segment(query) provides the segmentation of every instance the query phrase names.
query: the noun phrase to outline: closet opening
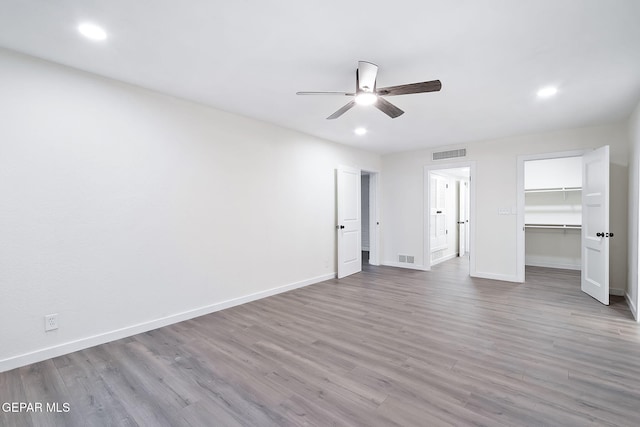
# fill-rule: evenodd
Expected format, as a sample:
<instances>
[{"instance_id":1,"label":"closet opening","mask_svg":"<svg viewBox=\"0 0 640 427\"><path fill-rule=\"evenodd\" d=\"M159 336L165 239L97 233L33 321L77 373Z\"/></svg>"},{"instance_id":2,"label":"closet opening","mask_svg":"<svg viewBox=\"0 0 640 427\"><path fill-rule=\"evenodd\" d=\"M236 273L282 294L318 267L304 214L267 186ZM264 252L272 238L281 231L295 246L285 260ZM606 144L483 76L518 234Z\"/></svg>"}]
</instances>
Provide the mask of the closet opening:
<instances>
[{"instance_id":1,"label":"closet opening","mask_svg":"<svg viewBox=\"0 0 640 427\"><path fill-rule=\"evenodd\" d=\"M524 161L524 206L525 266L531 266L575 270L581 270L582 187L582 156L576 156Z\"/></svg>"},{"instance_id":2,"label":"closet opening","mask_svg":"<svg viewBox=\"0 0 640 427\"><path fill-rule=\"evenodd\" d=\"M570 275L580 278L580 290L605 305L609 305L610 283L610 241L615 235L609 222L610 148L606 145L595 149L536 155L518 156L517 259L517 281L525 282L525 266L574 270Z\"/></svg>"},{"instance_id":3,"label":"closet opening","mask_svg":"<svg viewBox=\"0 0 640 427\"><path fill-rule=\"evenodd\" d=\"M581 271L582 267L583 181L583 157L589 150L573 150L575 151L518 156L517 197L517 270L516 275L519 282L525 282L525 266L564 269Z\"/></svg>"}]
</instances>

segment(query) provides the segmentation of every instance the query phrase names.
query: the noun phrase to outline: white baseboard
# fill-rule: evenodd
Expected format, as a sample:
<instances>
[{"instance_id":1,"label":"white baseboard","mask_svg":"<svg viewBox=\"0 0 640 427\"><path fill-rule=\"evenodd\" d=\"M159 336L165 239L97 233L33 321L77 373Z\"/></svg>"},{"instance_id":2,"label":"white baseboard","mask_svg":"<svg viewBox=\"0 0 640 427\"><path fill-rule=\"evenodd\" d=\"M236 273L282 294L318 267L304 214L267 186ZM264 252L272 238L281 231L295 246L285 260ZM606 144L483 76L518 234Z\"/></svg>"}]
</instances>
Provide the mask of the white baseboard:
<instances>
[{"instance_id":1,"label":"white baseboard","mask_svg":"<svg viewBox=\"0 0 640 427\"><path fill-rule=\"evenodd\" d=\"M456 252L455 254L451 254L447 256L441 258L431 262L431 266L433 267L433 266L441 263L455 258L459 256L458 255Z\"/></svg>"},{"instance_id":2,"label":"white baseboard","mask_svg":"<svg viewBox=\"0 0 640 427\"><path fill-rule=\"evenodd\" d=\"M614 288L610 288L609 290L609 294L611 295L618 296L625 296L625 290L621 289Z\"/></svg>"},{"instance_id":3,"label":"white baseboard","mask_svg":"<svg viewBox=\"0 0 640 427\"><path fill-rule=\"evenodd\" d=\"M638 317L638 313L636 305L632 299L631 299L629 294L625 292L625 298L632 313L636 321L640 322L640 318Z\"/></svg>"},{"instance_id":4,"label":"white baseboard","mask_svg":"<svg viewBox=\"0 0 640 427\"><path fill-rule=\"evenodd\" d=\"M513 275L507 275L491 273L480 272L472 272L471 277L490 279L494 280L512 282L518 283L522 283L522 281L518 280L517 276Z\"/></svg>"},{"instance_id":5,"label":"white baseboard","mask_svg":"<svg viewBox=\"0 0 640 427\"><path fill-rule=\"evenodd\" d=\"M405 263L384 261L386 262L381 262L381 265L386 266L402 268L415 270L426 271L430 271L430 269L426 268L425 267L421 265Z\"/></svg>"},{"instance_id":6,"label":"white baseboard","mask_svg":"<svg viewBox=\"0 0 640 427\"><path fill-rule=\"evenodd\" d=\"M0 360L0 372L6 371L66 354L127 337L159 328L225 309L274 295L335 278L337 273L331 273L259 292L175 314L165 317L100 334L64 343L23 354Z\"/></svg>"},{"instance_id":7,"label":"white baseboard","mask_svg":"<svg viewBox=\"0 0 640 427\"><path fill-rule=\"evenodd\" d=\"M551 268L561 269L576 270L581 270L581 264L566 263L556 262L544 260L536 259L529 259L525 261L525 265L528 266L542 267Z\"/></svg>"}]
</instances>

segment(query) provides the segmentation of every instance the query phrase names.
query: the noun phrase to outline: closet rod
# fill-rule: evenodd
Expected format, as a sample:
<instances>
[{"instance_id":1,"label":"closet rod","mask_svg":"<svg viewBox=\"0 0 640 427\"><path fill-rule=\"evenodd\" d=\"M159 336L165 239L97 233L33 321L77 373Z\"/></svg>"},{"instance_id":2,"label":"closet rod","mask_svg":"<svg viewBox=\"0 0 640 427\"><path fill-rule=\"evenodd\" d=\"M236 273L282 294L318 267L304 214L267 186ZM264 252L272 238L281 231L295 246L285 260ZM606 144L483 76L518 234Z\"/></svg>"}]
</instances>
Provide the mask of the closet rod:
<instances>
[{"instance_id":1,"label":"closet rod","mask_svg":"<svg viewBox=\"0 0 640 427\"><path fill-rule=\"evenodd\" d=\"M549 188L529 189L525 189L525 193L536 193L551 192L555 192L576 191L580 191L583 189L580 187L560 187L556 188Z\"/></svg>"},{"instance_id":2,"label":"closet rod","mask_svg":"<svg viewBox=\"0 0 640 427\"><path fill-rule=\"evenodd\" d=\"M572 229L579 230L581 229L581 225L558 224L557 224L525 224L525 228L531 228L552 229Z\"/></svg>"}]
</instances>

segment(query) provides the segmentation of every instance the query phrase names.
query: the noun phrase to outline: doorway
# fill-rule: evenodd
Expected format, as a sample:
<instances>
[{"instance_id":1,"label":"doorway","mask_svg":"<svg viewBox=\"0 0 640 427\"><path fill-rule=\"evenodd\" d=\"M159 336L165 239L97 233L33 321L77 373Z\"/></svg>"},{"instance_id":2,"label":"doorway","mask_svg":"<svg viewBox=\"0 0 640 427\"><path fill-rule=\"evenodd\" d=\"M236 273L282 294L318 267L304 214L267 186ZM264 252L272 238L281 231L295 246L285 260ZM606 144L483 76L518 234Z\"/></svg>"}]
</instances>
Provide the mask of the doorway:
<instances>
[{"instance_id":1,"label":"doorway","mask_svg":"<svg viewBox=\"0 0 640 427\"><path fill-rule=\"evenodd\" d=\"M347 166L339 166L336 170L336 189L337 277L341 278L362 271L362 259L363 189L363 171L359 168ZM368 253L367 264L374 265L379 265L379 254L380 240L378 212L378 202L379 198L378 191L379 173L374 171L364 171L366 184L365 195L367 199L364 207L366 219L365 223L366 227Z\"/></svg>"},{"instance_id":2,"label":"doorway","mask_svg":"<svg viewBox=\"0 0 640 427\"><path fill-rule=\"evenodd\" d=\"M524 162L524 190L525 196L524 217L525 239L525 266L531 266L575 270L581 270L582 187L582 156L529 160Z\"/></svg>"},{"instance_id":3,"label":"doorway","mask_svg":"<svg viewBox=\"0 0 640 427\"><path fill-rule=\"evenodd\" d=\"M376 202L377 196L377 188L378 174L375 172L361 171L361 241L362 261L363 265L379 265L378 236L378 231L379 223L377 215L377 206Z\"/></svg>"},{"instance_id":4,"label":"doorway","mask_svg":"<svg viewBox=\"0 0 640 427\"><path fill-rule=\"evenodd\" d=\"M574 229L580 230L580 237L573 239L580 244L579 259L581 290L605 305L609 305L609 239L614 235L609 228L609 146L605 146L589 151L585 150L528 156L519 156L518 161L517 275L519 281L525 282L526 246L531 237L526 234L528 228L560 229L564 232ZM526 181L531 179L528 169L534 170L542 165L550 165L554 163L560 164L560 168L543 167L538 177L533 177L534 185ZM570 177L571 162L580 167L580 180ZM527 203L527 196L535 195L536 203ZM555 250L559 245L556 241L551 247ZM550 193L560 193L562 197L558 196ZM577 253L576 247L572 252ZM564 267L560 265L554 268Z\"/></svg>"},{"instance_id":5,"label":"doorway","mask_svg":"<svg viewBox=\"0 0 640 427\"><path fill-rule=\"evenodd\" d=\"M433 266L450 261L465 264L464 268L471 275L475 269L475 261L473 248L474 210L475 202L473 184L474 165L471 161L466 163L448 164L425 167L424 187L425 191L424 200L424 264L425 270L430 270Z\"/></svg>"},{"instance_id":6,"label":"doorway","mask_svg":"<svg viewBox=\"0 0 640 427\"><path fill-rule=\"evenodd\" d=\"M518 158L518 229L517 256L518 260L517 273L518 281L525 282L525 265L560 268L581 269L581 227L582 223L581 208L582 168L582 157L586 150L573 151L524 156Z\"/></svg>"}]
</instances>

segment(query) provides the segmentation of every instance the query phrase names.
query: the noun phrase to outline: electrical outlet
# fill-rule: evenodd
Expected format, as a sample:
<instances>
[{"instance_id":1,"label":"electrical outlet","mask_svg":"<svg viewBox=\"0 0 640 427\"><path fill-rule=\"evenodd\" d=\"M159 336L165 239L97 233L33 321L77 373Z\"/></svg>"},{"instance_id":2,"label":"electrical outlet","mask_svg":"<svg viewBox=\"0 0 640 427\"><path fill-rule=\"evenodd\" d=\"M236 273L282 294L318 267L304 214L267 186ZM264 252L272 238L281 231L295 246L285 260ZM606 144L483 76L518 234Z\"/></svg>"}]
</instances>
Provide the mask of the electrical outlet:
<instances>
[{"instance_id":1,"label":"electrical outlet","mask_svg":"<svg viewBox=\"0 0 640 427\"><path fill-rule=\"evenodd\" d=\"M45 316L45 332L58 329L58 314L51 314Z\"/></svg>"}]
</instances>

